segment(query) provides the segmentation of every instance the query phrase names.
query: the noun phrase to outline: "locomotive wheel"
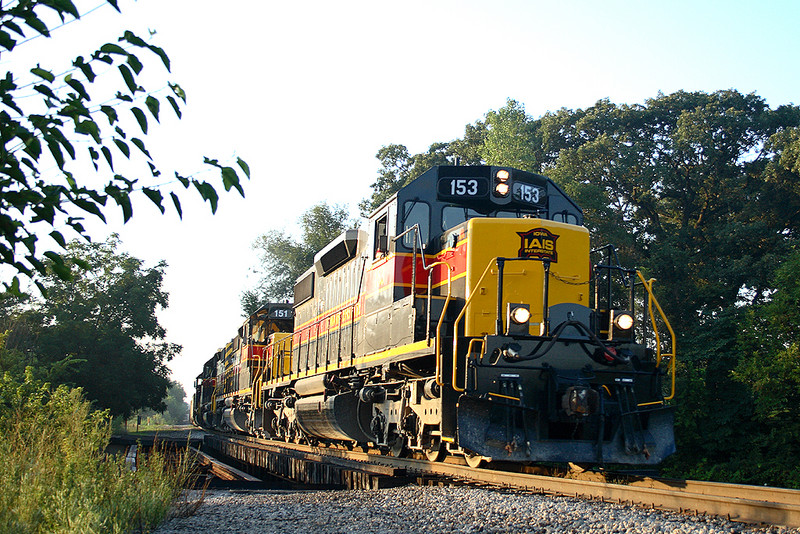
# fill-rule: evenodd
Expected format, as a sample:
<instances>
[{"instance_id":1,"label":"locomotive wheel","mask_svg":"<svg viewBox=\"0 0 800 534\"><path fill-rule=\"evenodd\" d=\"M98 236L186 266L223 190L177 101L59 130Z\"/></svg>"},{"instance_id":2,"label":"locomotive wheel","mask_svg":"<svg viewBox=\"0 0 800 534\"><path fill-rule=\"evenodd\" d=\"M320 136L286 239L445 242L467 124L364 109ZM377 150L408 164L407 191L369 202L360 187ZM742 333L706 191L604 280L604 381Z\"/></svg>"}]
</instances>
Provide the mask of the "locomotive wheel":
<instances>
[{"instance_id":1,"label":"locomotive wheel","mask_svg":"<svg viewBox=\"0 0 800 534\"><path fill-rule=\"evenodd\" d=\"M404 456L406 452L406 440L404 436L400 435L396 435L394 440L389 446L389 450L390 454L394 457L399 458Z\"/></svg>"},{"instance_id":2,"label":"locomotive wheel","mask_svg":"<svg viewBox=\"0 0 800 534\"><path fill-rule=\"evenodd\" d=\"M427 459L431 462L435 462L439 461L444 457L445 449L442 443L439 439L430 438L431 441L424 446L423 450Z\"/></svg>"},{"instance_id":3,"label":"locomotive wheel","mask_svg":"<svg viewBox=\"0 0 800 534\"><path fill-rule=\"evenodd\" d=\"M485 463L491 461L491 458L486 457L469 451L465 451L465 457L467 465L472 468L476 468L480 467Z\"/></svg>"}]
</instances>

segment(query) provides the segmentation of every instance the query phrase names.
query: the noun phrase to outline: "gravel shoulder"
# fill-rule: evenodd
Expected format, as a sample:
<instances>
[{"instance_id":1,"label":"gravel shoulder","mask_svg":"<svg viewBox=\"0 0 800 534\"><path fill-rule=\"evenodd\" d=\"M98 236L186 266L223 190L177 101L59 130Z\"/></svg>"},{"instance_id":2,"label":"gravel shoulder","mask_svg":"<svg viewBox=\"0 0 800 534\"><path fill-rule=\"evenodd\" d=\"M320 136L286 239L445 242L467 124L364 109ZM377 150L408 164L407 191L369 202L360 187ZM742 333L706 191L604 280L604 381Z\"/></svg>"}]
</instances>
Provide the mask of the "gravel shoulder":
<instances>
[{"instance_id":1,"label":"gravel shoulder","mask_svg":"<svg viewBox=\"0 0 800 534\"><path fill-rule=\"evenodd\" d=\"M777 527L757 527L720 519L641 509L634 506L585 501L564 497L525 494L468 487L430 487L407 486L392 489L351 491L235 490L216 490L207 492L203 503L193 516L167 520L154 534L207 533L253 533L378 534L454 532L463 533L549 533L572 532L611 533L767 533L800 534L800 530Z\"/></svg>"}]
</instances>

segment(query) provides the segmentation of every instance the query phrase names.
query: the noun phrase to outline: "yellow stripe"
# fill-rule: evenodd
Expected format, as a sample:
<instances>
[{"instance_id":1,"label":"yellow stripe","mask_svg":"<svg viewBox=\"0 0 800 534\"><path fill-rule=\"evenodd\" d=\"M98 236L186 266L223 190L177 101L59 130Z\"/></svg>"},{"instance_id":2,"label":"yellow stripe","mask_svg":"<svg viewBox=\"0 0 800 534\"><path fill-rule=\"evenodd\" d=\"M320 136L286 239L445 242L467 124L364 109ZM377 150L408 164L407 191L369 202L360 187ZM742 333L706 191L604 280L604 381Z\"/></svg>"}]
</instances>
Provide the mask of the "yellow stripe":
<instances>
[{"instance_id":1,"label":"yellow stripe","mask_svg":"<svg viewBox=\"0 0 800 534\"><path fill-rule=\"evenodd\" d=\"M414 343L390 349L369 355L356 358L353 360L353 364L362 364L367 363L424 349L429 348L428 341L420 341ZM346 365L333 364L306 371L302 371L291 375L285 378L293 380L344 368L350 366L345 362L341 363Z\"/></svg>"},{"instance_id":2,"label":"yellow stripe","mask_svg":"<svg viewBox=\"0 0 800 534\"><path fill-rule=\"evenodd\" d=\"M516 397L499 394L493 393L488 393L488 395L517 401L520 401L520 398Z\"/></svg>"}]
</instances>

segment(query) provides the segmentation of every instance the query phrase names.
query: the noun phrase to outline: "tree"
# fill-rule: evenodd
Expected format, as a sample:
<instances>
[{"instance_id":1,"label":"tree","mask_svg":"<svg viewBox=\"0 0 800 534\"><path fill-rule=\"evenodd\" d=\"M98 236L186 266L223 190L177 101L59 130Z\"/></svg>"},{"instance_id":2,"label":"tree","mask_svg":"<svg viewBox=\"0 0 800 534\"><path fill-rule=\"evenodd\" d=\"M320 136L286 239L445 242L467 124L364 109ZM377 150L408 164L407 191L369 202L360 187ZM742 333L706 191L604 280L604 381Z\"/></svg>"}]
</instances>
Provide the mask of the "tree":
<instances>
[{"instance_id":1,"label":"tree","mask_svg":"<svg viewBox=\"0 0 800 534\"><path fill-rule=\"evenodd\" d=\"M184 425L189 423L189 407L185 399L186 393L178 382L170 381L169 387L166 398L164 400L165 410L162 412L158 412L148 409L142 410L141 415L148 418L148 424Z\"/></svg>"},{"instance_id":2,"label":"tree","mask_svg":"<svg viewBox=\"0 0 800 534\"><path fill-rule=\"evenodd\" d=\"M0 81L0 247L0 264L10 265L18 273L31 278L43 289L36 277L46 275L48 267L60 277L69 277L69 269L61 255L67 240L61 228L67 228L82 237L89 238L82 222L85 213L105 221L109 199L119 207L126 222L132 217L134 200L140 195L149 199L164 213L166 195L178 215L182 216L179 189L193 187L216 211L218 195L213 185L203 180L175 172L173 180L166 180L144 141L153 120L159 122L166 103L179 119L186 94L178 84L168 83L169 94L162 98L141 85L141 74L148 60L139 53L153 54L169 72L171 62L164 50L127 31L114 43L105 43L85 57L79 55L65 74L56 75L44 65L36 64L26 75L16 76L9 71ZM18 41L32 35L50 36L46 15L54 13L63 21L81 17L71 0L25 0L0 7L0 52L7 54L23 44ZM206 157L203 163L219 170L225 191L235 188L243 196L238 170ZM120 77L117 84L95 83L102 78L99 67ZM19 279L16 275L10 282L3 282L3 287L19 293ZM249 167L239 158L239 170L249 177ZM117 0L105 0L118 11Z\"/></svg>"},{"instance_id":3,"label":"tree","mask_svg":"<svg viewBox=\"0 0 800 534\"><path fill-rule=\"evenodd\" d=\"M266 302L289 300L293 297L293 290L296 279L312 265L314 255L347 228L348 211L342 206L332 205L323 202L312 207L301 215L300 220L301 237L299 241L283 230L274 230L259 236L252 247L260 253L260 267L262 275L257 287L243 292L241 302L244 316L249 316Z\"/></svg>"},{"instance_id":4,"label":"tree","mask_svg":"<svg viewBox=\"0 0 800 534\"><path fill-rule=\"evenodd\" d=\"M427 151L412 156L404 145L392 144L382 147L376 155L382 166L377 179L372 185L372 193L370 198L364 199L359 205L362 217L366 217L401 188L408 184L432 166L454 164L456 159L463 165L475 165L483 163L481 153L487 132L485 123L478 121L473 125L466 125L464 138L448 142L439 142L431 144Z\"/></svg>"},{"instance_id":5,"label":"tree","mask_svg":"<svg viewBox=\"0 0 800 534\"><path fill-rule=\"evenodd\" d=\"M87 398L100 409L109 409L112 414L128 417L136 410L147 407L160 411L165 409L163 402L170 384L166 365L180 350L180 346L165 341L166 332L157 320L156 311L168 306L168 296L162 289L165 265L162 261L154 267L145 267L142 261L118 250L120 240L114 235L104 243L70 242L63 257L64 265L70 269L70 280L65 280L51 272L42 282L48 298L38 300L16 315L13 330L18 325L36 325L35 336L16 338L24 341L26 345L8 343L15 336L9 335L7 350L27 351L33 354L39 367L45 369L49 381L82 388Z\"/></svg>"},{"instance_id":6,"label":"tree","mask_svg":"<svg viewBox=\"0 0 800 534\"><path fill-rule=\"evenodd\" d=\"M487 164L509 166L533 172L540 172L541 165L535 149L539 144L536 139L537 125L525 112L524 106L515 100L509 99L506 106L496 111L491 111L486 114L486 124L487 132L480 154Z\"/></svg>"}]
</instances>

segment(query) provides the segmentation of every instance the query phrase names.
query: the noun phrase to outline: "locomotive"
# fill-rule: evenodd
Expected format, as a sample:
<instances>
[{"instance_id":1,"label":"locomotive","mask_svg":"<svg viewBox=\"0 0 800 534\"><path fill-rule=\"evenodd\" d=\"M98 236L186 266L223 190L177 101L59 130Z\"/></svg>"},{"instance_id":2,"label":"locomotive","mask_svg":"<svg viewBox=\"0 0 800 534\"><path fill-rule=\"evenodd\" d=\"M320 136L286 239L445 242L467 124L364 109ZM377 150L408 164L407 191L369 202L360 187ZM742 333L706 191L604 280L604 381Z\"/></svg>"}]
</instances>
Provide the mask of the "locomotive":
<instances>
[{"instance_id":1,"label":"locomotive","mask_svg":"<svg viewBox=\"0 0 800 534\"><path fill-rule=\"evenodd\" d=\"M206 363L196 381L191 418L202 427L277 439L377 447L396 456L415 450L434 462L448 453L462 455L474 466L486 461L656 464L675 451L672 399L675 393L675 336L654 295L653 283L636 270L620 267L613 245L592 249L581 209L553 180L541 175L502 166L434 166L376 208L362 228L347 230L315 255L313 265L296 280L293 304L268 303L244 322L236 337Z\"/></svg>"}]
</instances>

